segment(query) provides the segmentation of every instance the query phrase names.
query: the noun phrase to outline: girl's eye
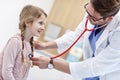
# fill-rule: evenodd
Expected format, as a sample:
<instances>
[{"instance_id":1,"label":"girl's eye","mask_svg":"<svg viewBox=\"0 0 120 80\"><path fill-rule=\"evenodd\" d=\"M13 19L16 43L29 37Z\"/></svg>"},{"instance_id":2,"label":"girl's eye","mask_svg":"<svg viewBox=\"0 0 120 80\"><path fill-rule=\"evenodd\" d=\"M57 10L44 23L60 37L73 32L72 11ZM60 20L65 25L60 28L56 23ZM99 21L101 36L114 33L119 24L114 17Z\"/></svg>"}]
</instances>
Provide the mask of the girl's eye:
<instances>
[{"instance_id":1,"label":"girl's eye","mask_svg":"<svg viewBox=\"0 0 120 80\"><path fill-rule=\"evenodd\" d=\"M45 24L41 21L41 22L38 23L41 25Z\"/></svg>"}]
</instances>

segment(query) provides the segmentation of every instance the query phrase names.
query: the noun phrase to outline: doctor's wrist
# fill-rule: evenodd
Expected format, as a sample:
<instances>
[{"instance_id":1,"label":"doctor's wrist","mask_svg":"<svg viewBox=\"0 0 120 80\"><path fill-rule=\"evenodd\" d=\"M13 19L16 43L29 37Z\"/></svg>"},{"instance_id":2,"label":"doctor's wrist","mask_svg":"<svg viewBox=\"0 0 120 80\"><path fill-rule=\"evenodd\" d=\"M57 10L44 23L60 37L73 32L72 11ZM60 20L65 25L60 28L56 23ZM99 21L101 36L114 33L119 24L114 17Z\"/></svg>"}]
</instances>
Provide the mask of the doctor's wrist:
<instances>
[{"instance_id":1,"label":"doctor's wrist","mask_svg":"<svg viewBox=\"0 0 120 80\"><path fill-rule=\"evenodd\" d=\"M54 67L53 59L50 59L48 65L48 69L53 69Z\"/></svg>"}]
</instances>

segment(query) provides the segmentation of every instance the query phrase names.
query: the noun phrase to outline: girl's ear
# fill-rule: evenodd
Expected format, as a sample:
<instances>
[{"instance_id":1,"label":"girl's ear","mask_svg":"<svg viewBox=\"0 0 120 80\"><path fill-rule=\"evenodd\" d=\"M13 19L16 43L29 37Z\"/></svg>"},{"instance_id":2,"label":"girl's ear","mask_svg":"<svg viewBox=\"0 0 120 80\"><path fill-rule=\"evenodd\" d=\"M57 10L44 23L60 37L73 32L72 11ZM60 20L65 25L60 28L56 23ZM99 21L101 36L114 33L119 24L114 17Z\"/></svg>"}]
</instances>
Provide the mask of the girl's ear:
<instances>
[{"instance_id":1,"label":"girl's ear","mask_svg":"<svg viewBox=\"0 0 120 80\"><path fill-rule=\"evenodd\" d=\"M25 25L27 28L28 24L25 20Z\"/></svg>"},{"instance_id":2,"label":"girl's ear","mask_svg":"<svg viewBox=\"0 0 120 80\"><path fill-rule=\"evenodd\" d=\"M25 22L26 27L29 27L31 23L27 22Z\"/></svg>"}]
</instances>

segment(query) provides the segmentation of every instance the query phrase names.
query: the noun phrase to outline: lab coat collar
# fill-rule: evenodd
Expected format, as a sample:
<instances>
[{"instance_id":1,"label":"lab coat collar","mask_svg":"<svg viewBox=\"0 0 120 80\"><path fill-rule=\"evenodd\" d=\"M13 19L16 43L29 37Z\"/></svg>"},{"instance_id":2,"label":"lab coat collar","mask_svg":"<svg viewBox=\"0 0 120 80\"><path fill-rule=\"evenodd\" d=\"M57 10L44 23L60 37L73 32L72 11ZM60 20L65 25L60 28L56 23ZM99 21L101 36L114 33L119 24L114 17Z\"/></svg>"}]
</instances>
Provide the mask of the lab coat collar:
<instances>
[{"instance_id":1,"label":"lab coat collar","mask_svg":"<svg viewBox=\"0 0 120 80\"><path fill-rule=\"evenodd\" d=\"M98 49L98 48L102 42L106 39L109 33L110 32L119 26L120 26L120 12L119 10L118 14L115 15L112 21L108 24L103 32L103 33L97 41L96 44L96 49Z\"/></svg>"}]
</instances>

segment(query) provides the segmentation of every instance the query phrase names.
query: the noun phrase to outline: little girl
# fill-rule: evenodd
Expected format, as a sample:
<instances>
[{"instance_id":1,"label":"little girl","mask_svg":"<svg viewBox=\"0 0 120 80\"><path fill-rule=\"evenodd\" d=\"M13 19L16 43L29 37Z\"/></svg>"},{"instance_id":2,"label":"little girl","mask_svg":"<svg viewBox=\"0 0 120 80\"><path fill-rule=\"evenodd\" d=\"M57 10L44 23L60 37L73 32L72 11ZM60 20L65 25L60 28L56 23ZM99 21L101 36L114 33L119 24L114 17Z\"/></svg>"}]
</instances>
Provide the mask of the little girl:
<instances>
[{"instance_id":1,"label":"little girl","mask_svg":"<svg viewBox=\"0 0 120 80\"><path fill-rule=\"evenodd\" d=\"M19 33L10 38L7 43L2 52L1 54L0 52L0 80L27 80L28 73L31 65L31 61L30 59L33 55L33 36L35 36L39 37L41 32L42 32L43 29L44 31L44 27L46 22L47 14L41 9L35 6L30 5L26 5L28 6L25 6L21 12L20 17L19 30L20 28L21 33Z\"/></svg>"}]
</instances>

